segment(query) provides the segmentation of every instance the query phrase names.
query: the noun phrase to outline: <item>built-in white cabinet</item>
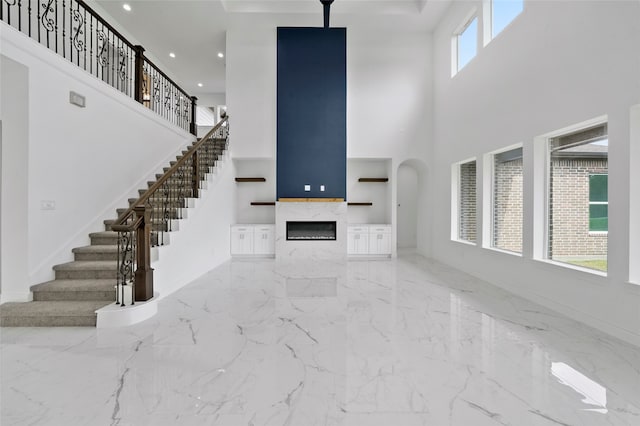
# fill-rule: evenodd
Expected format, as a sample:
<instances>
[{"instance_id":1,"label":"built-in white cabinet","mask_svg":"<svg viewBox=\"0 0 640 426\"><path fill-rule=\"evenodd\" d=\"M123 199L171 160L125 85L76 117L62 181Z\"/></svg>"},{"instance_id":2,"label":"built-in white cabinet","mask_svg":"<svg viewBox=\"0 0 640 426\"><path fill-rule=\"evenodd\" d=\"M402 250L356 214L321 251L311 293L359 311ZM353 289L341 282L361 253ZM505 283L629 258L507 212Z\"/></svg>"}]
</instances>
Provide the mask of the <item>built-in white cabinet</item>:
<instances>
[{"instance_id":1,"label":"built-in white cabinet","mask_svg":"<svg viewBox=\"0 0 640 426\"><path fill-rule=\"evenodd\" d=\"M391 255L392 250L391 237L391 226L385 224L381 225L349 225L347 235L347 254L352 255L387 256Z\"/></svg>"},{"instance_id":2,"label":"built-in white cabinet","mask_svg":"<svg viewBox=\"0 0 640 426\"><path fill-rule=\"evenodd\" d=\"M369 254L369 230L367 226L348 226L347 239L347 253L357 255L363 255Z\"/></svg>"},{"instance_id":3,"label":"built-in white cabinet","mask_svg":"<svg viewBox=\"0 0 640 426\"><path fill-rule=\"evenodd\" d=\"M249 256L254 255L269 256L275 254L275 225L271 224L248 224L244 225L231 225L231 245L230 250L232 256Z\"/></svg>"},{"instance_id":4,"label":"built-in white cabinet","mask_svg":"<svg viewBox=\"0 0 640 426\"><path fill-rule=\"evenodd\" d=\"M391 255L391 225L369 225L369 254L374 255Z\"/></svg>"},{"instance_id":5,"label":"built-in white cabinet","mask_svg":"<svg viewBox=\"0 0 640 426\"><path fill-rule=\"evenodd\" d=\"M254 236L253 234L254 249L253 254L260 255L275 255L275 225L254 225Z\"/></svg>"}]
</instances>

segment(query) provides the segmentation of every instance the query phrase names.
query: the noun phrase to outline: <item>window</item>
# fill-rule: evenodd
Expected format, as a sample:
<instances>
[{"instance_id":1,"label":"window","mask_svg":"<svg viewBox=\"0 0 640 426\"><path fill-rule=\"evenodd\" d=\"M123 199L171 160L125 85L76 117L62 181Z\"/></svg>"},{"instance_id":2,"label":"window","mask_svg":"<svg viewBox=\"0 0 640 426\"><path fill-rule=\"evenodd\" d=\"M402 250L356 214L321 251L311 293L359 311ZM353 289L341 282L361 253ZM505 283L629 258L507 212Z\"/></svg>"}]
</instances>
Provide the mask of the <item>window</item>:
<instances>
[{"instance_id":1,"label":"window","mask_svg":"<svg viewBox=\"0 0 640 426\"><path fill-rule=\"evenodd\" d=\"M457 239L463 241L467 241L472 243L476 243L476 161L472 160L459 165L458 173L457 216L458 216Z\"/></svg>"},{"instance_id":2,"label":"window","mask_svg":"<svg viewBox=\"0 0 640 426\"><path fill-rule=\"evenodd\" d=\"M524 0L485 0L484 14L485 26L484 24L485 31L484 33L485 45L494 38L512 22L523 10L524 4Z\"/></svg>"},{"instance_id":3,"label":"window","mask_svg":"<svg viewBox=\"0 0 640 426\"><path fill-rule=\"evenodd\" d=\"M608 174L594 174L589 176L589 232L608 232Z\"/></svg>"},{"instance_id":4,"label":"window","mask_svg":"<svg viewBox=\"0 0 640 426\"><path fill-rule=\"evenodd\" d=\"M554 260L601 271L607 271L608 189L608 147L607 124L602 124L590 128L551 138L549 144L548 236L547 258Z\"/></svg>"},{"instance_id":5,"label":"window","mask_svg":"<svg viewBox=\"0 0 640 426\"><path fill-rule=\"evenodd\" d=\"M476 55L477 51L477 18L474 14L462 27L454 36L453 51L454 49L453 56L455 59L455 63L453 67L453 76L470 62Z\"/></svg>"},{"instance_id":6,"label":"window","mask_svg":"<svg viewBox=\"0 0 640 426\"><path fill-rule=\"evenodd\" d=\"M492 211L492 239L491 246L498 249L521 253L522 249L523 203L523 170L522 147L493 154Z\"/></svg>"}]
</instances>

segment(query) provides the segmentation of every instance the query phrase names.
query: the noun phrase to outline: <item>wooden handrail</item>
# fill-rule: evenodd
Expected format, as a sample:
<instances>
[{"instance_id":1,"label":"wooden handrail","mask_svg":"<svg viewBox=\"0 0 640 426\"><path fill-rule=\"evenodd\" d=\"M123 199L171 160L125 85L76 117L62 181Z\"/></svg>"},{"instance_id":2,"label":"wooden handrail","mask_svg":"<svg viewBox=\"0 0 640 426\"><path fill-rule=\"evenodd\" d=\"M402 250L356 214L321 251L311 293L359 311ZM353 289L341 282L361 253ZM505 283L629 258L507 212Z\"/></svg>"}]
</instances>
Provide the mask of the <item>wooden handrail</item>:
<instances>
[{"instance_id":1,"label":"wooden handrail","mask_svg":"<svg viewBox=\"0 0 640 426\"><path fill-rule=\"evenodd\" d=\"M192 147L188 151L183 157L179 160L166 172L134 203L130 206L128 210L121 214L111 226L112 230L119 232L129 232L136 229L135 225L139 226L140 225L137 220L134 224L125 224L126 220L130 217L136 207L143 205L188 159L193 156L202 145L211 137L228 121L229 117L226 116Z\"/></svg>"},{"instance_id":2,"label":"wooden handrail","mask_svg":"<svg viewBox=\"0 0 640 426\"><path fill-rule=\"evenodd\" d=\"M95 11L82 0L77 0L75 1L84 8L92 15L105 27L119 38L126 44L131 48L134 49L134 45L130 42L126 38Z\"/></svg>"},{"instance_id":3,"label":"wooden handrail","mask_svg":"<svg viewBox=\"0 0 640 426\"><path fill-rule=\"evenodd\" d=\"M170 83L178 89L185 97L185 99L187 99L191 100L192 96L190 95L185 91L176 83L165 73L147 57L143 54L143 60L149 64L151 66L164 78Z\"/></svg>"}]
</instances>

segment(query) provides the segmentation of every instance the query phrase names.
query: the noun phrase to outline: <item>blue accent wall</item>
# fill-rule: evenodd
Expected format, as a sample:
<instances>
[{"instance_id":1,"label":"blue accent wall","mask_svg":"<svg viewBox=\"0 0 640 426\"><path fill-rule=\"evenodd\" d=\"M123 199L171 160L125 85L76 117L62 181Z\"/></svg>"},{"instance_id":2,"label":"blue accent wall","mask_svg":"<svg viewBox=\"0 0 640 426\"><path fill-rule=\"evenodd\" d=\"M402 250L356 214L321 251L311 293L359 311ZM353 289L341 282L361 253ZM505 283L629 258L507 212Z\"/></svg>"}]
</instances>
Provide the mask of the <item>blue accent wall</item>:
<instances>
[{"instance_id":1,"label":"blue accent wall","mask_svg":"<svg viewBox=\"0 0 640 426\"><path fill-rule=\"evenodd\" d=\"M281 28L277 32L277 198L346 198L346 28ZM304 192L304 184L311 185L311 192ZM320 185L325 185L325 192L320 192Z\"/></svg>"}]
</instances>

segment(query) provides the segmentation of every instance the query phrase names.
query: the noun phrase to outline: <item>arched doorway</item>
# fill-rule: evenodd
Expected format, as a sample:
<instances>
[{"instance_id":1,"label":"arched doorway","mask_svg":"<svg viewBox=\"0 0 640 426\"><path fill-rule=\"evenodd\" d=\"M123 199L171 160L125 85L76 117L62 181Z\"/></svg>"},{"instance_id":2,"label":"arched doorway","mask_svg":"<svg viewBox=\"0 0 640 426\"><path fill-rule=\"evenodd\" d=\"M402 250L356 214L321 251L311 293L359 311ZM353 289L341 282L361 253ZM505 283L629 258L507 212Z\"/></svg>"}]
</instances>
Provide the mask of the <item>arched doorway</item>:
<instances>
[{"instance_id":1,"label":"arched doorway","mask_svg":"<svg viewBox=\"0 0 640 426\"><path fill-rule=\"evenodd\" d=\"M419 175L417 170L408 162L404 162L399 166L397 176L397 247L404 249L417 248L418 214L419 182Z\"/></svg>"}]
</instances>

